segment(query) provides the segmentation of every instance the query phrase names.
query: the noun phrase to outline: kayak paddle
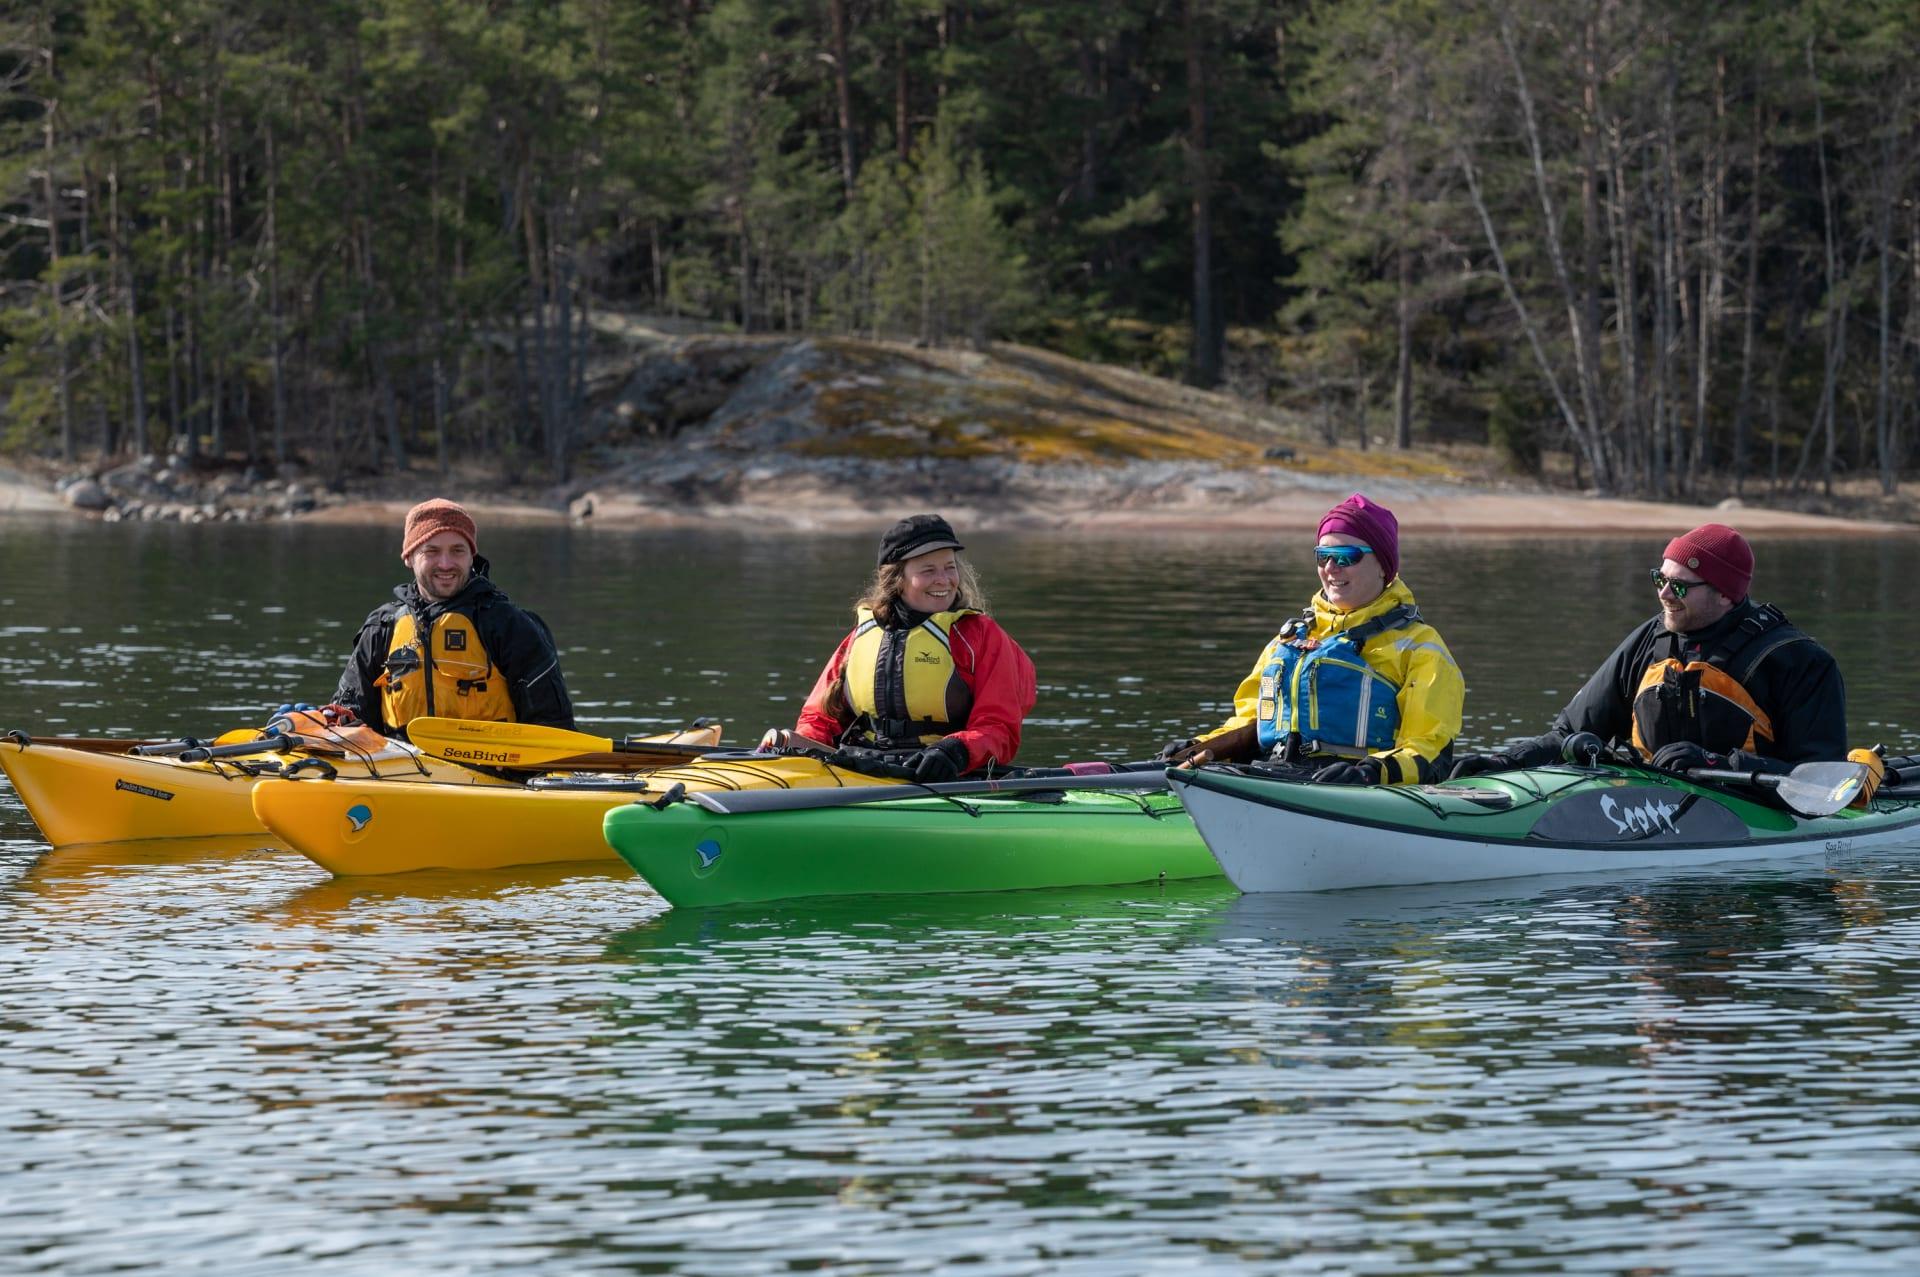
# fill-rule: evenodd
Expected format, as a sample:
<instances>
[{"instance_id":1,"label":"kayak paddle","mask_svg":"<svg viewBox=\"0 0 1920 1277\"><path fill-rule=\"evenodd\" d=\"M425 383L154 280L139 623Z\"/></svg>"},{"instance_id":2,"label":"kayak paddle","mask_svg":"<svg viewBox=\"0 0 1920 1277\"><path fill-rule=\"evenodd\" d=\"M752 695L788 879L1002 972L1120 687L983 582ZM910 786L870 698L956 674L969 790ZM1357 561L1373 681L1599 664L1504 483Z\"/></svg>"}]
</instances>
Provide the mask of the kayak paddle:
<instances>
[{"instance_id":1,"label":"kayak paddle","mask_svg":"<svg viewBox=\"0 0 1920 1277\"><path fill-rule=\"evenodd\" d=\"M1707 768L1691 769L1683 773L1688 779L1713 783L1737 783L1773 790L1786 807L1804 817L1822 817L1832 815L1847 807L1859 793L1869 774L1866 765L1846 762L1810 762L1795 766L1789 773L1779 774Z\"/></svg>"},{"instance_id":2,"label":"kayak paddle","mask_svg":"<svg viewBox=\"0 0 1920 1277\"><path fill-rule=\"evenodd\" d=\"M1009 793L1115 789L1157 790L1169 787L1164 769L1093 774L1069 774L935 783L823 788L697 792L685 795L685 799L721 816L844 807L868 803L922 797L952 797Z\"/></svg>"},{"instance_id":3,"label":"kayak paddle","mask_svg":"<svg viewBox=\"0 0 1920 1277\"><path fill-rule=\"evenodd\" d=\"M547 769L565 765L592 765L608 770L653 765L667 765L713 753L715 746L697 743L629 738L619 740L535 724L426 717L411 720L406 728L409 740L423 752L454 762L521 769Z\"/></svg>"}]
</instances>

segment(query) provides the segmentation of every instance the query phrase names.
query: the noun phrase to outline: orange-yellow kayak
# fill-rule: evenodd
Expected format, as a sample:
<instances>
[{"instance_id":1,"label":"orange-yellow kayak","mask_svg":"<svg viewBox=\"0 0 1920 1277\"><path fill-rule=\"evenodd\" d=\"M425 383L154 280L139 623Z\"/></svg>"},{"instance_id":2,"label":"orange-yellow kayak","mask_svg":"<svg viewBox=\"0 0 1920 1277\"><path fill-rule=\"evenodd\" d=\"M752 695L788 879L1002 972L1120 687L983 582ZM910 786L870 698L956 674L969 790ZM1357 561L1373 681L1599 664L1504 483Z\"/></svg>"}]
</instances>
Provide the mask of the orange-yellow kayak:
<instances>
[{"instance_id":1,"label":"orange-yellow kayak","mask_svg":"<svg viewBox=\"0 0 1920 1277\"><path fill-rule=\"evenodd\" d=\"M251 805L251 790L258 779L325 765L341 777L389 781L407 780L463 789L520 788L520 782L425 755L410 745L358 726L331 730L327 739L282 753L247 754L183 762L179 757L138 755L126 752L143 742L88 739L32 738L17 732L0 739L0 765L45 838L53 847L152 839L265 834ZM704 727L674 738L708 746L718 744L720 727Z\"/></svg>"},{"instance_id":2,"label":"orange-yellow kayak","mask_svg":"<svg viewBox=\"0 0 1920 1277\"><path fill-rule=\"evenodd\" d=\"M485 869L566 861L602 861L616 859L601 832L606 811L683 785L688 791L757 788L799 788L886 783L809 757L726 753L630 778L614 777L556 779L535 787L449 786L374 779L262 779L253 789L253 810L260 823L275 836L337 875L387 874L425 869Z\"/></svg>"}]
</instances>

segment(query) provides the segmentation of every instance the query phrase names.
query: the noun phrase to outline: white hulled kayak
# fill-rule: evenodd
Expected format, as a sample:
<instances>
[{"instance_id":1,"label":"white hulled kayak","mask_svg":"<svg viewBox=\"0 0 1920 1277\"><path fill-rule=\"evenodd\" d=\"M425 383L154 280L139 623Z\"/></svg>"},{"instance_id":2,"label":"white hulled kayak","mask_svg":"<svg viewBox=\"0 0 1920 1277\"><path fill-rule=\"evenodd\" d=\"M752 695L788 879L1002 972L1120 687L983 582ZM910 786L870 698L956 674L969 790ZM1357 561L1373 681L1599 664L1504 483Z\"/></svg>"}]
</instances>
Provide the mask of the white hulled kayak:
<instances>
[{"instance_id":1,"label":"white hulled kayak","mask_svg":"<svg viewBox=\"0 0 1920 1277\"><path fill-rule=\"evenodd\" d=\"M1428 786L1318 785L1244 769L1212 767L1169 773L1171 784L1228 878L1244 892L1290 892L1449 882L1528 875L1607 872L1828 856L1920 844L1920 799L1878 797L1870 806L1810 819L1761 801L1664 773L1602 764L1541 767Z\"/></svg>"}]
</instances>

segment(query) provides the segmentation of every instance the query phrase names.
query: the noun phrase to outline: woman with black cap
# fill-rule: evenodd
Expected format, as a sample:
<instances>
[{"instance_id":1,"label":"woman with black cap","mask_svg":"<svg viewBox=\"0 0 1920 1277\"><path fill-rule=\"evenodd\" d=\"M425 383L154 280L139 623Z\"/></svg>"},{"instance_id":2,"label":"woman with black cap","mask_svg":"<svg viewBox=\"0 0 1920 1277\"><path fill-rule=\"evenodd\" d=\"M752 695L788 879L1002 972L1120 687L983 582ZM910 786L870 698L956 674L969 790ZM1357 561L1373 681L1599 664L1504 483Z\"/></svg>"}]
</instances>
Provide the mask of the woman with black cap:
<instances>
[{"instance_id":1,"label":"woman with black cap","mask_svg":"<svg viewBox=\"0 0 1920 1277\"><path fill-rule=\"evenodd\" d=\"M791 732L773 728L761 739L762 748L857 745L901 753L897 761L920 783L952 780L969 772L1010 765L1018 750L1022 723L1037 697L1035 670L1025 652L988 614L984 592L950 524L938 515L920 514L898 521L881 538L875 575L856 606L857 626L842 640L819 677Z\"/></svg>"}]
</instances>

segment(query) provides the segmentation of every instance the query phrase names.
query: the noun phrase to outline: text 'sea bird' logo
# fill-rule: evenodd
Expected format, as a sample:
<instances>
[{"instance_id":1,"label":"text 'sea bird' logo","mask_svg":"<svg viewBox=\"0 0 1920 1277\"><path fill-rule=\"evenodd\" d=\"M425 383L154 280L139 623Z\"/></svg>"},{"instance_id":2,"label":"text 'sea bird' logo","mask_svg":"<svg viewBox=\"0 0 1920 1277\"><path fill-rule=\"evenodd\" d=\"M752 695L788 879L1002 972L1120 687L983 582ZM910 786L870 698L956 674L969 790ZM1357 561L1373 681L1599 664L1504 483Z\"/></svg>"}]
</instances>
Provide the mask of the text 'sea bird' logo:
<instances>
[{"instance_id":1,"label":"text 'sea bird' logo","mask_svg":"<svg viewBox=\"0 0 1920 1277\"><path fill-rule=\"evenodd\" d=\"M709 839L703 841L696 846L695 851L699 861L699 868L703 870L712 868L722 854L722 850L714 840Z\"/></svg>"},{"instance_id":2,"label":"text 'sea bird' logo","mask_svg":"<svg viewBox=\"0 0 1920 1277\"><path fill-rule=\"evenodd\" d=\"M373 814L369 806L362 804L356 804L345 813L350 825L351 832L357 833L363 830L372 818Z\"/></svg>"}]
</instances>

